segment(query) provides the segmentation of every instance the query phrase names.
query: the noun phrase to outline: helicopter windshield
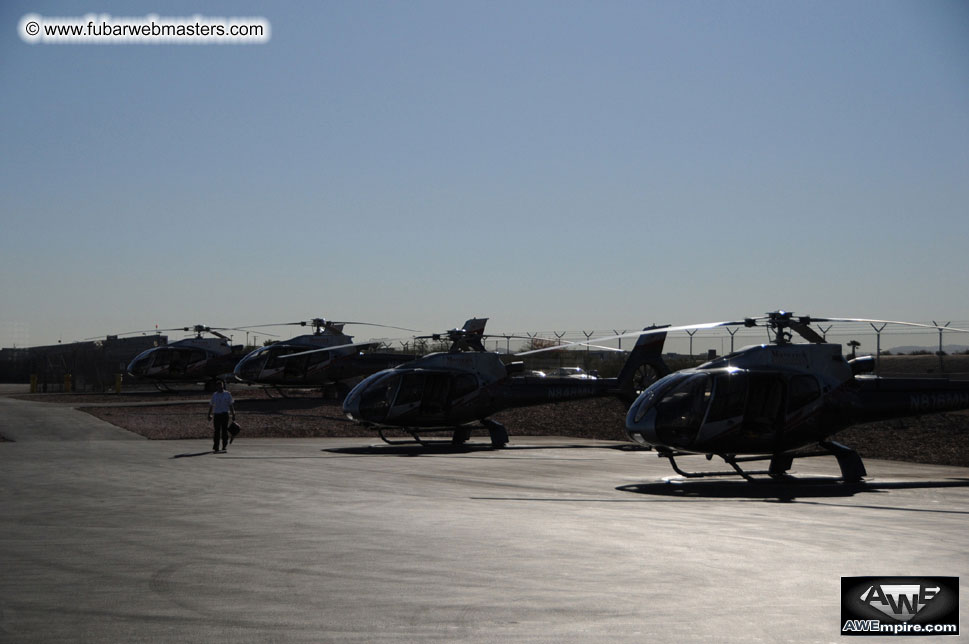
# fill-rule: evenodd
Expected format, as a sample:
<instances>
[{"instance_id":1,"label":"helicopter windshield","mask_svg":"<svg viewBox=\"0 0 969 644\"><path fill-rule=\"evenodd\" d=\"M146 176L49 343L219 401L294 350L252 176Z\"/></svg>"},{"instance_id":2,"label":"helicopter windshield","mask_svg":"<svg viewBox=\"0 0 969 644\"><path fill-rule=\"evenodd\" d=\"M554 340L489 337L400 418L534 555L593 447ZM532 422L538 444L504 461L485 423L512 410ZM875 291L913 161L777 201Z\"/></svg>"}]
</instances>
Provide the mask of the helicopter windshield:
<instances>
[{"instance_id":1,"label":"helicopter windshield","mask_svg":"<svg viewBox=\"0 0 969 644\"><path fill-rule=\"evenodd\" d=\"M744 417L748 406L748 391L750 387L750 373L737 369L721 369L712 371L678 372L658 381L645 392L630 410L627 420L627 430L632 438L640 442L653 443L689 450L695 443L704 424L719 423L731 426Z\"/></svg>"},{"instance_id":2,"label":"helicopter windshield","mask_svg":"<svg viewBox=\"0 0 969 644\"><path fill-rule=\"evenodd\" d=\"M344 402L344 410L352 409L354 417L373 422L380 422L384 420L398 390L401 380L401 374L390 372L388 373L379 373L369 377L360 383L355 390L359 390L358 396L353 396L354 391Z\"/></svg>"},{"instance_id":3,"label":"helicopter windshield","mask_svg":"<svg viewBox=\"0 0 969 644\"><path fill-rule=\"evenodd\" d=\"M655 404L656 413L655 426L657 437L662 441L669 444L680 444L692 442L702 423L711 399L712 389L712 379L709 374L697 373L688 376L665 392Z\"/></svg>"},{"instance_id":4,"label":"helicopter windshield","mask_svg":"<svg viewBox=\"0 0 969 644\"><path fill-rule=\"evenodd\" d=\"M658 380L646 389L641 395L639 407L640 408L635 421L638 422L649 408L651 408L657 397L687 377L686 375L678 372L674 372Z\"/></svg>"},{"instance_id":5,"label":"helicopter windshield","mask_svg":"<svg viewBox=\"0 0 969 644\"><path fill-rule=\"evenodd\" d=\"M243 380L252 381L258 379L265 366L269 356L268 347L264 347L256 350L243 358L237 365L234 371L237 377Z\"/></svg>"},{"instance_id":6,"label":"helicopter windshield","mask_svg":"<svg viewBox=\"0 0 969 644\"><path fill-rule=\"evenodd\" d=\"M344 401L344 411L355 419L378 423L390 420L398 421L403 415L418 414L424 419L431 418L436 422L448 414L453 404L460 404L479 389L479 383L476 377L470 373L455 374L431 371L401 372L390 371L370 376L355 387Z\"/></svg>"},{"instance_id":7,"label":"helicopter windshield","mask_svg":"<svg viewBox=\"0 0 969 644\"><path fill-rule=\"evenodd\" d=\"M150 366L154 355L158 351L155 349L150 349L141 353L132 360L127 369L129 373L136 376L145 374Z\"/></svg>"}]
</instances>

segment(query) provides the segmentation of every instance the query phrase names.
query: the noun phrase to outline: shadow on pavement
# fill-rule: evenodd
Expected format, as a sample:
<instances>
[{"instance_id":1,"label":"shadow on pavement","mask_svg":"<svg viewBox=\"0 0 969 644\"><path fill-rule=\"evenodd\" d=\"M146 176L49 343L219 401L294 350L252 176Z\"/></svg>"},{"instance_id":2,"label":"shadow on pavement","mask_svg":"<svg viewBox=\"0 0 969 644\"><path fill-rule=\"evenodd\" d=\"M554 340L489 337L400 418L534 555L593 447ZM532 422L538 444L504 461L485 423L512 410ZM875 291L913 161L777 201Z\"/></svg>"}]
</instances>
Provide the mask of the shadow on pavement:
<instances>
[{"instance_id":1,"label":"shadow on pavement","mask_svg":"<svg viewBox=\"0 0 969 644\"><path fill-rule=\"evenodd\" d=\"M791 502L801 499L840 498L852 497L858 494L873 493L879 494L902 489L969 488L969 479L952 479L940 481L883 482L867 481L856 483L845 483L835 477L788 477L783 481L761 480L753 481L728 481L720 480L692 481L672 479L659 482L643 483L620 486L617 490L636 494L691 499L724 499L767 500Z\"/></svg>"},{"instance_id":2,"label":"shadow on pavement","mask_svg":"<svg viewBox=\"0 0 969 644\"><path fill-rule=\"evenodd\" d=\"M490 443L467 443L463 445L454 445L442 440L440 443L389 445L391 444L374 444L363 446L332 448L324 449L325 452L348 455L402 456L441 455L466 454L480 452L511 453L520 451L539 450L575 449L617 449L617 446L605 445L571 444L549 445L515 445L511 444L499 449L494 448Z\"/></svg>"},{"instance_id":3,"label":"shadow on pavement","mask_svg":"<svg viewBox=\"0 0 969 644\"><path fill-rule=\"evenodd\" d=\"M171 457L173 459L199 456L208 455L216 453L211 450L207 450L207 451L195 453L191 453L177 454ZM221 451L217 453L222 453Z\"/></svg>"}]
</instances>

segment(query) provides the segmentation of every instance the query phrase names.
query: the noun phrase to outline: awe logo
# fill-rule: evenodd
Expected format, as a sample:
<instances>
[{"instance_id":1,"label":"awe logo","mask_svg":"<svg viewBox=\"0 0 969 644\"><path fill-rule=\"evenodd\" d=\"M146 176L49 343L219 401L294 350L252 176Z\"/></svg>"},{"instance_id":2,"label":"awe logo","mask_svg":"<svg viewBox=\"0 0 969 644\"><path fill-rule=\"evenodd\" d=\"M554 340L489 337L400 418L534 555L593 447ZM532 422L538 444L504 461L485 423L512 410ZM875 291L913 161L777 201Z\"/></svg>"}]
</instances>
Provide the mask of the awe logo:
<instances>
[{"instance_id":1,"label":"awe logo","mask_svg":"<svg viewBox=\"0 0 969 644\"><path fill-rule=\"evenodd\" d=\"M861 594L860 599L868 605L897 620L905 622L910 620L941 592L941 587L928 587L923 584L875 584L870 586Z\"/></svg>"},{"instance_id":2,"label":"awe logo","mask_svg":"<svg viewBox=\"0 0 969 644\"><path fill-rule=\"evenodd\" d=\"M930 635L959 635L959 577L926 576L922 577L906 576L841 577L841 636Z\"/></svg>"}]
</instances>

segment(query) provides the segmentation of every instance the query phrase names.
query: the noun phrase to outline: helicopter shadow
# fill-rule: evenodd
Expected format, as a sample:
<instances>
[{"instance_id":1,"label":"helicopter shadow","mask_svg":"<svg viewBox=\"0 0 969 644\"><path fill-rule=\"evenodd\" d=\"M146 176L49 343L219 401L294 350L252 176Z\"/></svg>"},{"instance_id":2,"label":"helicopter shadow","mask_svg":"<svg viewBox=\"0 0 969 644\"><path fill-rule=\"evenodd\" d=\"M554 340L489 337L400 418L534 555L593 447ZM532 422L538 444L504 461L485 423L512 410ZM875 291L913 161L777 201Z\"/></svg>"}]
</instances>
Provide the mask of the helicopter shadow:
<instances>
[{"instance_id":1,"label":"helicopter shadow","mask_svg":"<svg viewBox=\"0 0 969 644\"><path fill-rule=\"evenodd\" d=\"M698 481L673 478L662 481L618 486L616 490L635 494L690 499L727 499L793 502L802 499L846 498L865 493L883 494L893 490L947 488L969 488L969 479L953 479L938 481L883 482L867 481L848 483L837 477L790 477L780 480L710 480Z\"/></svg>"},{"instance_id":2,"label":"helicopter shadow","mask_svg":"<svg viewBox=\"0 0 969 644\"><path fill-rule=\"evenodd\" d=\"M404 456L408 457L438 455L455 455L479 453L509 453L538 450L571 449L615 449L610 446L575 444L553 445L507 445L501 448L495 448L489 443L468 443L461 445L454 445L444 440L439 443L413 444L394 445L390 444L372 444L363 446L328 448L321 451L337 454L363 456Z\"/></svg>"}]
</instances>

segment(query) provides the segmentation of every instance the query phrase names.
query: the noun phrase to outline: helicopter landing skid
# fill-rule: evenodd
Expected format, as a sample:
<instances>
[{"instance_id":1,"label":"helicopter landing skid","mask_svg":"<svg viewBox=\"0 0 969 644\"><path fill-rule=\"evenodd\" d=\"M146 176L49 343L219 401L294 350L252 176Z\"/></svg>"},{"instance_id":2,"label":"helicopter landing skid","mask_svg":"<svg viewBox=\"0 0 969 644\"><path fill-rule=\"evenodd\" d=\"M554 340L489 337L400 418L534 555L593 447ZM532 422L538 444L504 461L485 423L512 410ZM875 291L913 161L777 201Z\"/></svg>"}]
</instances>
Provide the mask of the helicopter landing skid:
<instances>
[{"instance_id":1,"label":"helicopter landing skid","mask_svg":"<svg viewBox=\"0 0 969 644\"><path fill-rule=\"evenodd\" d=\"M684 470L678 466L675 460L676 456L691 455L683 452L665 452L658 455L668 459L673 470L685 478L698 478L720 476L735 476L739 475L749 481L753 481L752 475L770 474L770 470L750 471L745 471L737 465L737 461L765 460L770 457L744 457L739 459L730 455L718 455L733 468L734 471L723 471L689 472ZM707 457L712 458L712 454Z\"/></svg>"},{"instance_id":2,"label":"helicopter landing skid","mask_svg":"<svg viewBox=\"0 0 969 644\"><path fill-rule=\"evenodd\" d=\"M384 433L384 428L377 428L379 437L386 443L392 445L411 445L415 443L426 447L446 445L453 446L465 445L471 436L472 428L468 426L461 426L453 429L453 435L450 440L428 440L421 437L416 429L401 428L412 436L412 440L400 440L388 438ZM503 425L489 419L482 419L482 426L488 430L491 440L491 447L499 449L505 446L508 441L508 435ZM452 431L452 430L431 430L435 431Z\"/></svg>"},{"instance_id":3,"label":"helicopter landing skid","mask_svg":"<svg viewBox=\"0 0 969 644\"><path fill-rule=\"evenodd\" d=\"M835 456L837 460L845 482L855 483L860 482L867 476L867 471L859 454L854 450L842 444L832 441L822 441L818 444L830 454Z\"/></svg>"},{"instance_id":4,"label":"helicopter landing skid","mask_svg":"<svg viewBox=\"0 0 969 644\"><path fill-rule=\"evenodd\" d=\"M716 454L732 467L734 471L688 472L679 467L675 460L676 456L690 455L689 453L669 451L659 453L659 456L666 457L674 471L686 478L697 478L717 476L740 476L750 482L759 481L754 476L767 475L776 480L788 478L787 472L791 467L795 458L802 458L822 456L835 456L841 469L842 479L845 483L856 483L862 481L867 473L860 456L856 451L833 441L823 441L819 443L823 451L796 453L782 453L770 455L738 457L730 454ZM738 463L758 461L770 460L769 470L744 470ZM707 454L708 461L714 454Z\"/></svg>"},{"instance_id":5,"label":"helicopter landing skid","mask_svg":"<svg viewBox=\"0 0 969 644\"><path fill-rule=\"evenodd\" d=\"M428 442L421 439L417 433L407 430L410 435L414 438L410 440L405 439L401 440L391 439L385 436L383 428L378 428L378 434L382 441L390 445L411 445L416 443L427 446ZM432 443L444 443L444 441L432 441Z\"/></svg>"}]
</instances>

